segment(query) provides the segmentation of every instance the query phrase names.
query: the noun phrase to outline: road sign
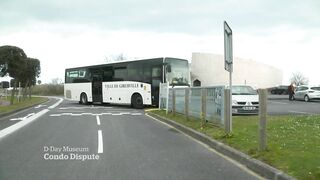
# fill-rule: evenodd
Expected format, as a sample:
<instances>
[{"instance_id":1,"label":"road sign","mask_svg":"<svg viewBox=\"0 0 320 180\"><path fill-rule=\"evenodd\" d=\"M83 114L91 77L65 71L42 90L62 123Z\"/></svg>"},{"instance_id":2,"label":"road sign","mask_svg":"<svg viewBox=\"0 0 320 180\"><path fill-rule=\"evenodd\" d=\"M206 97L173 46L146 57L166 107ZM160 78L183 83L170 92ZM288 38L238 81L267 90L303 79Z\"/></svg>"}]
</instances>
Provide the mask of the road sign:
<instances>
[{"instance_id":1,"label":"road sign","mask_svg":"<svg viewBox=\"0 0 320 180\"><path fill-rule=\"evenodd\" d=\"M232 31L230 27L229 26L225 20L224 22L224 48L225 66L225 70L232 72L233 70L233 53L232 36Z\"/></svg>"},{"instance_id":2,"label":"road sign","mask_svg":"<svg viewBox=\"0 0 320 180\"><path fill-rule=\"evenodd\" d=\"M225 65L225 71L226 69L229 73L229 103L226 103L226 108L229 110L225 113L228 113L227 117L226 115L225 118L225 124L229 126L228 127L226 126L227 131L228 135L230 133L232 133L232 80L233 62L233 57L232 38L232 31L226 21L224 21L224 47Z\"/></svg>"}]
</instances>

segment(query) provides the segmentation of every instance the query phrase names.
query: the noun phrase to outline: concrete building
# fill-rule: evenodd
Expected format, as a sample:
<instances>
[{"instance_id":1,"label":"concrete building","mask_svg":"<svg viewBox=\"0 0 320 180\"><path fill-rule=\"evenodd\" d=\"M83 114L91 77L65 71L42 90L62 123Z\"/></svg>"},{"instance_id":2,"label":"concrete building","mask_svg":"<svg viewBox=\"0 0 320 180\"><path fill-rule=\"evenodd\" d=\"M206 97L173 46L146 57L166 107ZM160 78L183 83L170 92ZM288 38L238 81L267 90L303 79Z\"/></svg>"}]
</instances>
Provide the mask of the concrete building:
<instances>
[{"instance_id":1,"label":"concrete building","mask_svg":"<svg viewBox=\"0 0 320 180\"><path fill-rule=\"evenodd\" d=\"M282 84L283 74L282 70L279 69L272 66L261 63L251 60L238 58L234 57L233 62L233 76L232 80L234 85L249 85L255 88L266 88L276 86ZM191 63L191 77L192 85L210 86L221 85L228 85L229 81L229 73L224 68L224 55L219 55L204 53L193 53Z\"/></svg>"}]
</instances>

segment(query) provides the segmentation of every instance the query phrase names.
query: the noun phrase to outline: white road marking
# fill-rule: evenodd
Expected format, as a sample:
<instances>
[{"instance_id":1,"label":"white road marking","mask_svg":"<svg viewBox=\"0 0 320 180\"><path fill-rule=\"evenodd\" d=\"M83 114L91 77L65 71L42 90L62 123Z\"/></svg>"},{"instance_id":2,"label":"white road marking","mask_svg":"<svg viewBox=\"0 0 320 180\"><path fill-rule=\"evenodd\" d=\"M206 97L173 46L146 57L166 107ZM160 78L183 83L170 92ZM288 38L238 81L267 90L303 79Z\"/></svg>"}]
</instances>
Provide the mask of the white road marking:
<instances>
[{"instance_id":1,"label":"white road marking","mask_svg":"<svg viewBox=\"0 0 320 180\"><path fill-rule=\"evenodd\" d=\"M52 109L58 106L63 100L62 98L55 98L60 100L56 103L48 107L48 109Z\"/></svg>"},{"instance_id":2,"label":"white road marking","mask_svg":"<svg viewBox=\"0 0 320 180\"><path fill-rule=\"evenodd\" d=\"M84 107L64 107L58 108L61 110L76 109L112 109L112 107L97 107L88 106Z\"/></svg>"},{"instance_id":3,"label":"white road marking","mask_svg":"<svg viewBox=\"0 0 320 180\"><path fill-rule=\"evenodd\" d=\"M0 131L0 139L15 131L28 124L35 120L49 111L48 109L45 109L37 113L32 116L29 117L24 120L17 123L4 129Z\"/></svg>"},{"instance_id":4,"label":"white road marking","mask_svg":"<svg viewBox=\"0 0 320 180\"><path fill-rule=\"evenodd\" d=\"M119 113L102 113L98 114L90 113L69 113L53 114L49 115L52 116L78 116L87 115L96 116L109 115L116 116L127 115L131 115L135 116L138 115L142 115L142 113L135 113L125 112L121 112Z\"/></svg>"},{"instance_id":5,"label":"white road marking","mask_svg":"<svg viewBox=\"0 0 320 180\"><path fill-rule=\"evenodd\" d=\"M72 113L62 113L62 115L72 115Z\"/></svg>"},{"instance_id":6,"label":"white road marking","mask_svg":"<svg viewBox=\"0 0 320 180\"><path fill-rule=\"evenodd\" d=\"M33 108L37 109L48 105L40 105L42 104L39 105Z\"/></svg>"},{"instance_id":7,"label":"white road marking","mask_svg":"<svg viewBox=\"0 0 320 180\"><path fill-rule=\"evenodd\" d=\"M22 118L24 120L34 115L36 113L31 113L26 116Z\"/></svg>"},{"instance_id":8,"label":"white road marking","mask_svg":"<svg viewBox=\"0 0 320 180\"><path fill-rule=\"evenodd\" d=\"M100 119L98 115L96 116L97 124L98 125L100 125Z\"/></svg>"},{"instance_id":9,"label":"white road marking","mask_svg":"<svg viewBox=\"0 0 320 180\"><path fill-rule=\"evenodd\" d=\"M61 114L52 114L49 116L57 117L61 116Z\"/></svg>"},{"instance_id":10,"label":"white road marking","mask_svg":"<svg viewBox=\"0 0 320 180\"><path fill-rule=\"evenodd\" d=\"M11 121L15 121L20 120L21 121L25 120L30 117L34 115L36 113L31 113L27 115L28 116L17 118L13 118L9 120Z\"/></svg>"},{"instance_id":11,"label":"white road marking","mask_svg":"<svg viewBox=\"0 0 320 180\"><path fill-rule=\"evenodd\" d=\"M92 115L92 113L80 113L83 115Z\"/></svg>"},{"instance_id":12,"label":"white road marking","mask_svg":"<svg viewBox=\"0 0 320 180\"><path fill-rule=\"evenodd\" d=\"M113 116L118 116L123 114L118 113L120 114L110 114Z\"/></svg>"},{"instance_id":13,"label":"white road marking","mask_svg":"<svg viewBox=\"0 0 320 180\"><path fill-rule=\"evenodd\" d=\"M14 118L10 119L10 121L14 121L21 120L20 118Z\"/></svg>"},{"instance_id":14,"label":"white road marking","mask_svg":"<svg viewBox=\"0 0 320 180\"><path fill-rule=\"evenodd\" d=\"M103 114L101 114L91 114L94 116L99 116Z\"/></svg>"},{"instance_id":15,"label":"white road marking","mask_svg":"<svg viewBox=\"0 0 320 180\"><path fill-rule=\"evenodd\" d=\"M131 115L142 115L142 113L131 113Z\"/></svg>"},{"instance_id":16,"label":"white road marking","mask_svg":"<svg viewBox=\"0 0 320 180\"><path fill-rule=\"evenodd\" d=\"M100 130L98 130L98 153L103 153L103 142L102 131Z\"/></svg>"},{"instance_id":17,"label":"white road marking","mask_svg":"<svg viewBox=\"0 0 320 180\"><path fill-rule=\"evenodd\" d=\"M111 115L113 113L102 113L102 115Z\"/></svg>"}]
</instances>

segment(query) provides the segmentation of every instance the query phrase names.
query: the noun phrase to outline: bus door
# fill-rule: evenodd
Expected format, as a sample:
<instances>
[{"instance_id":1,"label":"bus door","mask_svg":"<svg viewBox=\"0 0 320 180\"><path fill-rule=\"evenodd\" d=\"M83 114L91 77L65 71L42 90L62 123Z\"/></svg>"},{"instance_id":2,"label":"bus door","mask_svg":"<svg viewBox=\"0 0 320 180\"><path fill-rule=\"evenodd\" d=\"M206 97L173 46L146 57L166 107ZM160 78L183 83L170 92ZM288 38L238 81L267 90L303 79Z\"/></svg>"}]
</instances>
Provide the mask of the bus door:
<instances>
[{"instance_id":1,"label":"bus door","mask_svg":"<svg viewBox=\"0 0 320 180\"><path fill-rule=\"evenodd\" d=\"M102 102L102 81L103 79L102 72L98 71L93 71L92 74L92 98L93 102Z\"/></svg>"},{"instance_id":2,"label":"bus door","mask_svg":"<svg viewBox=\"0 0 320 180\"><path fill-rule=\"evenodd\" d=\"M157 105L158 107L159 99L159 88L160 84L162 81L162 66L156 66L152 67L152 85L151 83L152 90L151 88L152 92L152 103L153 105Z\"/></svg>"}]
</instances>

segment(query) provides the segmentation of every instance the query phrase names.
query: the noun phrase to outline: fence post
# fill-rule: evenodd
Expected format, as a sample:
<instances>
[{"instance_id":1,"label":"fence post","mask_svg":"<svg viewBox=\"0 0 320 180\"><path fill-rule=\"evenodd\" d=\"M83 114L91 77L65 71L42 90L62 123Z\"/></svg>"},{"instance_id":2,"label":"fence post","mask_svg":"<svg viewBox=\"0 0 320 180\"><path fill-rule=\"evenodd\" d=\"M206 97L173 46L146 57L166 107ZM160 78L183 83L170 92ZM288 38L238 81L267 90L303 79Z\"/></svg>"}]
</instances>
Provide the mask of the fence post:
<instances>
[{"instance_id":1,"label":"fence post","mask_svg":"<svg viewBox=\"0 0 320 180\"><path fill-rule=\"evenodd\" d=\"M174 87L172 90L172 112L174 116L176 112L176 93Z\"/></svg>"},{"instance_id":2,"label":"fence post","mask_svg":"<svg viewBox=\"0 0 320 180\"><path fill-rule=\"evenodd\" d=\"M266 150L267 145L266 140L267 142L266 135L266 129L267 111L267 90L265 89L260 89L258 90L259 94L259 150L261 151Z\"/></svg>"},{"instance_id":3,"label":"fence post","mask_svg":"<svg viewBox=\"0 0 320 180\"><path fill-rule=\"evenodd\" d=\"M185 91L185 112L186 118L188 121L189 117L189 102L190 88L186 88Z\"/></svg>"},{"instance_id":4,"label":"fence post","mask_svg":"<svg viewBox=\"0 0 320 180\"><path fill-rule=\"evenodd\" d=\"M160 83L159 86L159 98L158 107L160 111L162 108L162 103L163 105L162 98L162 92L163 94L162 89L162 83Z\"/></svg>"},{"instance_id":5,"label":"fence post","mask_svg":"<svg viewBox=\"0 0 320 180\"><path fill-rule=\"evenodd\" d=\"M20 100L21 96L20 98L21 94L21 82L19 82L19 86L18 97L18 102L20 102L21 98Z\"/></svg>"},{"instance_id":6,"label":"fence post","mask_svg":"<svg viewBox=\"0 0 320 180\"><path fill-rule=\"evenodd\" d=\"M169 107L169 95L170 93L169 84L167 81L166 86L166 115L168 115Z\"/></svg>"},{"instance_id":7,"label":"fence post","mask_svg":"<svg viewBox=\"0 0 320 180\"><path fill-rule=\"evenodd\" d=\"M206 120L206 104L207 94L207 90L208 89L204 88L202 89L201 90L201 118L202 124L201 122L201 126L202 128Z\"/></svg>"},{"instance_id":8,"label":"fence post","mask_svg":"<svg viewBox=\"0 0 320 180\"><path fill-rule=\"evenodd\" d=\"M231 134L232 132L231 120L230 113L230 89L225 89L224 92L224 110L225 126L225 131L227 134Z\"/></svg>"}]
</instances>

